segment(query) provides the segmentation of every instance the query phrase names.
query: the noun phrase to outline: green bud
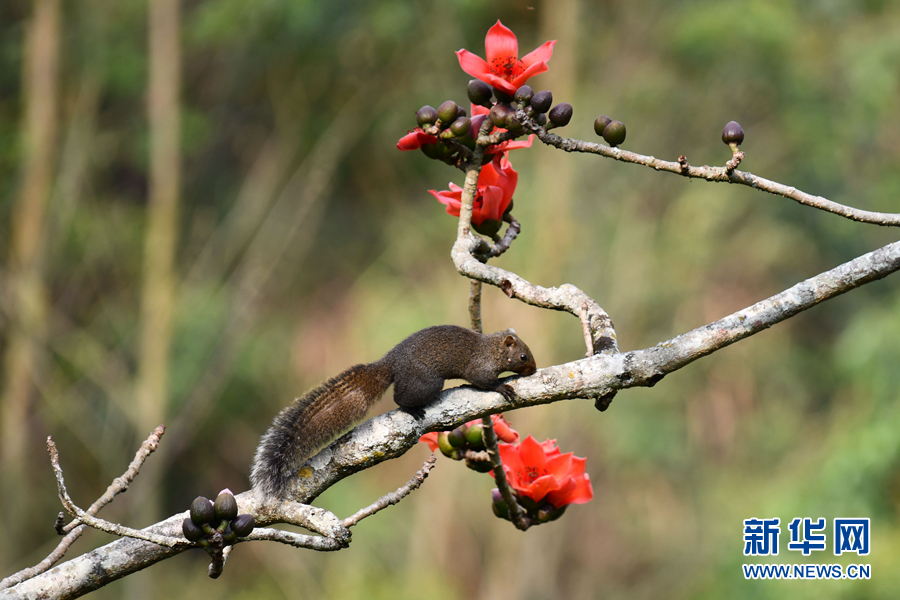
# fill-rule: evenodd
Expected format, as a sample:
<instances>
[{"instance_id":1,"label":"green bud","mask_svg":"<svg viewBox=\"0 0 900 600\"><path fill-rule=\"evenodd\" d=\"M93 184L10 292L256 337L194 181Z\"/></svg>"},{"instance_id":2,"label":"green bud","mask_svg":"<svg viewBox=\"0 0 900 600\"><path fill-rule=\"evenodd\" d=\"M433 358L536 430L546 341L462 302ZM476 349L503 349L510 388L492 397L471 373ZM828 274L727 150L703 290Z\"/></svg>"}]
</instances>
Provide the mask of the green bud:
<instances>
[{"instance_id":1,"label":"green bud","mask_svg":"<svg viewBox=\"0 0 900 600\"><path fill-rule=\"evenodd\" d=\"M240 537L244 537L250 534L255 527L256 523L253 515L244 513L239 515L231 522L231 526L235 534Z\"/></svg>"},{"instance_id":2,"label":"green bud","mask_svg":"<svg viewBox=\"0 0 900 600\"><path fill-rule=\"evenodd\" d=\"M454 136L459 137L467 135L471 127L471 120L464 116L456 119L450 126L450 131Z\"/></svg>"},{"instance_id":3,"label":"green bud","mask_svg":"<svg viewBox=\"0 0 900 600\"><path fill-rule=\"evenodd\" d=\"M516 116L515 112L510 112L506 118L504 128L511 131L515 131L523 128L521 123Z\"/></svg>"},{"instance_id":4,"label":"green bud","mask_svg":"<svg viewBox=\"0 0 900 600\"><path fill-rule=\"evenodd\" d=\"M557 126L566 126L570 121L573 114L573 107L568 103L560 103L551 110L548 115L550 122Z\"/></svg>"},{"instance_id":5,"label":"green bud","mask_svg":"<svg viewBox=\"0 0 900 600\"><path fill-rule=\"evenodd\" d=\"M473 449L479 450L485 447L483 436L483 426L480 422L475 424L470 425L466 431L465 435L467 444Z\"/></svg>"},{"instance_id":6,"label":"green bud","mask_svg":"<svg viewBox=\"0 0 900 600\"><path fill-rule=\"evenodd\" d=\"M497 102L490 110L489 117L496 127L506 128L507 126L506 122L509 115L515 115L514 110L507 104Z\"/></svg>"},{"instance_id":7,"label":"green bud","mask_svg":"<svg viewBox=\"0 0 900 600\"><path fill-rule=\"evenodd\" d=\"M185 518L183 522L182 528L184 536L190 541L195 542L203 538L204 537L204 533L201 527L196 524L191 518Z\"/></svg>"},{"instance_id":8,"label":"green bud","mask_svg":"<svg viewBox=\"0 0 900 600\"><path fill-rule=\"evenodd\" d=\"M214 505L215 515L220 519L229 521L235 518L238 513L238 507L233 494L227 492L223 492L217 497Z\"/></svg>"},{"instance_id":9,"label":"green bud","mask_svg":"<svg viewBox=\"0 0 900 600\"><path fill-rule=\"evenodd\" d=\"M611 118L606 115L601 115L594 121L594 128L595 132L598 136L602 136L605 128L612 120Z\"/></svg>"},{"instance_id":10,"label":"green bud","mask_svg":"<svg viewBox=\"0 0 900 600\"><path fill-rule=\"evenodd\" d=\"M623 143L626 137L626 130L624 124L619 121L613 120L605 127L602 134L604 138L610 146L615 147Z\"/></svg>"},{"instance_id":11,"label":"green bud","mask_svg":"<svg viewBox=\"0 0 900 600\"><path fill-rule=\"evenodd\" d=\"M466 425L464 424L448 433L448 440L451 446L458 448L462 447L465 443L466 439L465 437Z\"/></svg>"},{"instance_id":12,"label":"green bud","mask_svg":"<svg viewBox=\"0 0 900 600\"><path fill-rule=\"evenodd\" d=\"M437 111L437 115L443 124L449 124L456 120L459 106L452 100L447 100L438 107Z\"/></svg>"},{"instance_id":13,"label":"green bud","mask_svg":"<svg viewBox=\"0 0 900 600\"><path fill-rule=\"evenodd\" d=\"M190 510L190 517L193 522L198 525L201 525L212 522L215 517L215 511L212 502L207 498L200 496L193 501Z\"/></svg>"},{"instance_id":14,"label":"green bud","mask_svg":"<svg viewBox=\"0 0 900 600\"><path fill-rule=\"evenodd\" d=\"M416 112L416 116L417 122L420 127L424 127L435 123L438 117L437 112L431 105L425 105Z\"/></svg>"},{"instance_id":15,"label":"green bud","mask_svg":"<svg viewBox=\"0 0 900 600\"><path fill-rule=\"evenodd\" d=\"M478 79L469 80L467 87L467 95L471 103L477 105L491 107L492 89L488 84Z\"/></svg>"},{"instance_id":16,"label":"green bud","mask_svg":"<svg viewBox=\"0 0 900 600\"><path fill-rule=\"evenodd\" d=\"M444 455L452 458L452 454L455 452L455 448L450 444L448 432L440 432L438 435L438 444L439 448Z\"/></svg>"},{"instance_id":17,"label":"green bud","mask_svg":"<svg viewBox=\"0 0 900 600\"><path fill-rule=\"evenodd\" d=\"M533 110L538 113L546 113L550 108L553 101L552 94L549 90L546 90L535 93L530 103Z\"/></svg>"}]
</instances>

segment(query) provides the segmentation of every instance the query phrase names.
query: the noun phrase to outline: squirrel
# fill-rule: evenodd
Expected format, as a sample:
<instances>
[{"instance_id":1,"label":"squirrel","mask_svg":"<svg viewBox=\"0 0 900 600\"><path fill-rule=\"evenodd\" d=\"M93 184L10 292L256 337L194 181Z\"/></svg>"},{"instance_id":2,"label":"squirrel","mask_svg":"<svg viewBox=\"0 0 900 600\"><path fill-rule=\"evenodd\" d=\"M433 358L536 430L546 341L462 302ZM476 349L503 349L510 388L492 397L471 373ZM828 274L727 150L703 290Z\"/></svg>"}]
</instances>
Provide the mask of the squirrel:
<instances>
[{"instance_id":1,"label":"squirrel","mask_svg":"<svg viewBox=\"0 0 900 600\"><path fill-rule=\"evenodd\" d=\"M252 487L268 497L283 497L291 480L302 463L339 435L361 421L370 407L378 401L390 385L394 383L394 399L401 409L418 419L424 418L424 408L441 392L445 379L464 379L478 388L498 392L509 400L515 395L511 387L498 381L498 375L507 371L527 376L536 372L536 363L530 350L512 329L490 334L483 334L459 326L441 325L426 328L412 334L375 362L353 366L309 391L280 412L260 441L254 457L251 473Z\"/></svg>"}]
</instances>

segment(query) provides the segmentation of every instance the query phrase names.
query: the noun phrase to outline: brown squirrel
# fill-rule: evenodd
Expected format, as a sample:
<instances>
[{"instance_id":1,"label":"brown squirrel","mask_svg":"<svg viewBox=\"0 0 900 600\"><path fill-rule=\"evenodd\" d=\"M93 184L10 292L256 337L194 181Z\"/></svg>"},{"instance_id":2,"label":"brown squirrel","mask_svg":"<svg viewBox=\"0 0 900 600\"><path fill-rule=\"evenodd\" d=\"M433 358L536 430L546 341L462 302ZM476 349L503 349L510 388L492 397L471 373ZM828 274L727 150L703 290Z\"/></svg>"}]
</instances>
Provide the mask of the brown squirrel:
<instances>
[{"instance_id":1,"label":"brown squirrel","mask_svg":"<svg viewBox=\"0 0 900 600\"><path fill-rule=\"evenodd\" d=\"M252 488L272 497L283 497L292 478L296 476L299 466L337 436L362 420L369 408L379 400L390 384L394 383L394 401L405 411L419 419L424 416L424 407L441 392L445 379L463 379L481 389L495 391L507 398L515 397L512 388L496 379L503 372L508 371L527 376L536 372L536 364L530 349L512 330L483 334L459 326L444 325L427 328L412 334L374 363L353 366L308 392L278 414L258 445L253 462L251 474Z\"/></svg>"}]
</instances>

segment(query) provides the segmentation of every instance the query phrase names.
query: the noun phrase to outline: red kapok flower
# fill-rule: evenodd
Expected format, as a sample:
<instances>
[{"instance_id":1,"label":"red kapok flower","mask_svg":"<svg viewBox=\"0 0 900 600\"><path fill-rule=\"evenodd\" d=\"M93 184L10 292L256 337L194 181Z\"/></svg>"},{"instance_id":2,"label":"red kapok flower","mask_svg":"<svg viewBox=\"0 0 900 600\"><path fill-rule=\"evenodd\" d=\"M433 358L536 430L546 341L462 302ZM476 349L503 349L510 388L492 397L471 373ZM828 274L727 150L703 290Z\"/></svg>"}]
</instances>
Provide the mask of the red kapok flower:
<instances>
[{"instance_id":1,"label":"red kapok flower","mask_svg":"<svg viewBox=\"0 0 900 600\"><path fill-rule=\"evenodd\" d=\"M504 154L497 154L493 160L482 167L477 184L477 190L473 205L473 213L471 221L475 225L480 225L486 220L500 221L511 201L517 184L517 174ZM440 202L446 205L447 213L456 216L460 215L462 188L450 182L450 190L441 191L429 190L432 195Z\"/></svg>"},{"instance_id":2,"label":"red kapok flower","mask_svg":"<svg viewBox=\"0 0 900 600\"><path fill-rule=\"evenodd\" d=\"M518 45L516 35L499 21L489 29L485 41L486 60L464 49L457 51L458 60L463 71L512 96L531 77L549 70L546 63L551 57L556 40L547 42L535 50L520 59L518 55Z\"/></svg>"},{"instance_id":3,"label":"red kapok flower","mask_svg":"<svg viewBox=\"0 0 900 600\"><path fill-rule=\"evenodd\" d=\"M548 440L541 444L530 435L519 444L499 444L499 449L508 483L519 495L529 498L538 504L548 503L557 508L570 504L580 504L590 501L593 497L593 492L589 477L584 471L586 459L576 457L571 453L561 454L555 444L555 440Z\"/></svg>"},{"instance_id":4,"label":"red kapok flower","mask_svg":"<svg viewBox=\"0 0 900 600\"><path fill-rule=\"evenodd\" d=\"M501 414L491 415L495 433L500 441L510 443L518 442L519 434L511 428L509 424ZM433 453L439 449L438 442L438 432L431 432L420 437L419 441L427 444ZM467 426L481 424L481 419L476 419L466 423Z\"/></svg>"}]
</instances>

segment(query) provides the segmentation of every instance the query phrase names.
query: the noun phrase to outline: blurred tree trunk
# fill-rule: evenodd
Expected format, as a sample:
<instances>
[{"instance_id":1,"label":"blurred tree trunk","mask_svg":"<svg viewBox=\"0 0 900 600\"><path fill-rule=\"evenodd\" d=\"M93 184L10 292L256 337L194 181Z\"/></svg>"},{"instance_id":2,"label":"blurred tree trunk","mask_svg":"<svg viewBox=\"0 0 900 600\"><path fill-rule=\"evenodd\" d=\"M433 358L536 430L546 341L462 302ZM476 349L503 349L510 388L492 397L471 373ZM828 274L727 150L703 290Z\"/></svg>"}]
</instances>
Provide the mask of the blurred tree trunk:
<instances>
[{"instance_id":1,"label":"blurred tree trunk","mask_svg":"<svg viewBox=\"0 0 900 600\"><path fill-rule=\"evenodd\" d=\"M56 154L58 122L58 66L60 35L60 0L35 0L33 16L25 34L22 70L23 113L22 144L23 167L20 192L12 211L8 279L6 288L9 314L8 343L4 360L4 377L0 410L0 464L3 481L16 481L16 485L0 486L1 504L12 514L23 514L21 502L27 498L26 476L28 472L25 449L31 429L27 424L36 387L35 382L40 376L40 358L46 333L47 307L46 291L42 277L42 257L44 248L48 201L51 195ZM6 531L8 539L16 539L15 532ZM16 518L7 525L18 527Z\"/></svg>"},{"instance_id":2,"label":"blurred tree trunk","mask_svg":"<svg viewBox=\"0 0 900 600\"><path fill-rule=\"evenodd\" d=\"M178 236L178 208L181 184L181 116L180 112L181 56L179 0L149 0L148 5L148 66L147 99L149 134L149 184L141 304L137 378L135 385L135 411L133 417L138 439L146 435L166 419L169 400L170 361L173 313L176 290L175 255ZM163 474L153 465L149 465L141 474L145 491L138 509L138 519L142 522L151 522L160 516L161 491L159 483ZM128 592L137 596L150 597L154 594L147 579L138 579Z\"/></svg>"},{"instance_id":3,"label":"blurred tree trunk","mask_svg":"<svg viewBox=\"0 0 900 600\"><path fill-rule=\"evenodd\" d=\"M149 72L147 97L149 124L149 194L145 240L138 359L138 370L135 394L136 405L135 422L140 437L161 423L168 401L170 347L175 286L174 259L178 227L178 208L181 180L180 133L181 129L179 101L181 78L179 0L151 0L149 4Z\"/></svg>"}]
</instances>

